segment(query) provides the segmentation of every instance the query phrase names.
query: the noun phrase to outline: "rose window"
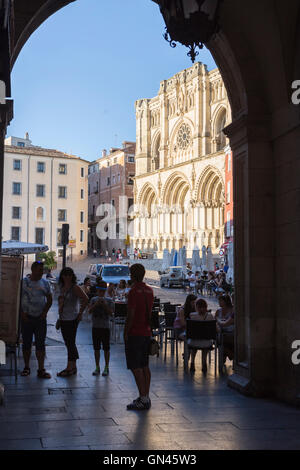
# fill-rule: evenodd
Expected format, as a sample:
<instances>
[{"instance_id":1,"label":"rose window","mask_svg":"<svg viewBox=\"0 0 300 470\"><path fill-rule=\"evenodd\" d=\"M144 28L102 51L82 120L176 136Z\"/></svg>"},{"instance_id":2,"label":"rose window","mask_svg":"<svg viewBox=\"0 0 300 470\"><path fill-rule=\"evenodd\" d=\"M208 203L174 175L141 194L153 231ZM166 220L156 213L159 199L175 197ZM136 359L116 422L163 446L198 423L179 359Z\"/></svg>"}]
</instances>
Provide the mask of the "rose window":
<instances>
[{"instance_id":1,"label":"rose window","mask_svg":"<svg viewBox=\"0 0 300 470\"><path fill-rule=\"evenodd\" d=\"M180 149L184 150L190 145L191 139L191 131L190 127L186 124L183 124L180 128L178 132L177 139L177 144Z\"/></svg>"}]
</instances>

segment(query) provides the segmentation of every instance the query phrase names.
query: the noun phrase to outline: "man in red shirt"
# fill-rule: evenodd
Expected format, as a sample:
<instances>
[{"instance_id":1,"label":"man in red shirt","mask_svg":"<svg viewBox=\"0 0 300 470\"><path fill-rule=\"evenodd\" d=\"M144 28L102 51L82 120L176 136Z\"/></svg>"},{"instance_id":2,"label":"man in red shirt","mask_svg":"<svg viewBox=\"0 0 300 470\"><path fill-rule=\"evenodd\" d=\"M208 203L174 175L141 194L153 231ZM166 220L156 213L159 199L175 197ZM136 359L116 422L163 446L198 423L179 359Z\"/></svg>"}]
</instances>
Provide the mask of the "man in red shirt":
<instances>
[{"instance_id":1,"label":"man in red shirt","mask_svg":"<svg viewBox=\"0 0 300 470\"><path fill-rule=\"evenodd\" d=\"M151 375L149 367L149 351L151 335L152 335L150 325L153 300L154 299L153 290L143 282L145 271L143 264L133 264L130 269L131 278L133 285L128 295L128 310L124 333L125 348L127 368L131 370L134 376L139 393L139 397L126 407L130 410L140 410L149 409L151 405L149 394Z\"/></svg>"}]
</instances>

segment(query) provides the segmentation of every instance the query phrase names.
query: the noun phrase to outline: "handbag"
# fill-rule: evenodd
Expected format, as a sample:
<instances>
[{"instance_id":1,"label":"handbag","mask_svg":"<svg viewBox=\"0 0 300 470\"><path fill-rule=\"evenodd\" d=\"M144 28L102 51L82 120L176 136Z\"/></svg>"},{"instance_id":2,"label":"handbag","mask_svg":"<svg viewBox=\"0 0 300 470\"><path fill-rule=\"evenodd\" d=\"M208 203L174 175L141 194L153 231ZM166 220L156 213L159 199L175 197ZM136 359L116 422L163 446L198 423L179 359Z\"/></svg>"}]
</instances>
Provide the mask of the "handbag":
<instances>
[{"instance_id":1,"label":"handbag","mask_svg":"<svg viewBox=\"0 0 300 470\"><path fill-rule=\"evenodd\" d=\"M150 341L148 352L149 355L153 356L157 355L155 356L159 357L160 346L158 342L152 337Z\"/></svg>"},{"instance_id":2,"label":"handbag","mask_svg":"<svg viewBox=\"0 0 300 470\"><path fill-rule=\"evenodd\" d=\"M151 337L148 349L148 355L153 356L157 355L155 356L159 357L160 346L158 342L154 339L156 338ZM149 318L149 312L145 291L144 292L145 301L147 314L148 320Z\"/></svg>"}]
</instances>

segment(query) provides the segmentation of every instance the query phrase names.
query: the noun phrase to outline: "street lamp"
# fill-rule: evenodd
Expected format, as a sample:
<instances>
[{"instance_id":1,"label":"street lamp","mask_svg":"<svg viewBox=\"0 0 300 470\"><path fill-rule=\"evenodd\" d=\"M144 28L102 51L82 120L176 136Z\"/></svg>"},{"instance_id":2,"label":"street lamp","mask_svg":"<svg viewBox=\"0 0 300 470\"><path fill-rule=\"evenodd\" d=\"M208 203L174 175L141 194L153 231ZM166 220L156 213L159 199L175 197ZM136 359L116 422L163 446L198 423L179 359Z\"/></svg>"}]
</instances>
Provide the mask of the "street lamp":
<instances>
[{"instance_id":1,"label":"street lamp","mask_svg":"<svg viewBox=\"0 0 300 470\"><path fill-rule=\"evenodd\" d=\"M175 42L179 42L189 48L188 56L190 56L193 63L196 57L199 53L196 48L202 49L204 43L208 42L219 30L218 19L219 8L222 0L152 0L158 4L166 24L166 30L164 37L170 44L173 48L177 46Z\"/></svg>"}]
</instances>

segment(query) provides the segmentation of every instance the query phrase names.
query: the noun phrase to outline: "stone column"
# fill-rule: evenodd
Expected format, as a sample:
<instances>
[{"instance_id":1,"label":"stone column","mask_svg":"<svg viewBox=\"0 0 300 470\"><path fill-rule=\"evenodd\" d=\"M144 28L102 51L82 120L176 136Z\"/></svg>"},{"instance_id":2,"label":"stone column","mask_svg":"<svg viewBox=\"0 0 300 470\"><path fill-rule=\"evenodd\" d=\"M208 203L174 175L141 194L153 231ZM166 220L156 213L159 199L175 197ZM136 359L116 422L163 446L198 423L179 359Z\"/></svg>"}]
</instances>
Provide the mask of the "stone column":
<instances>
[{"instance_id":1,"label":"stone column","mask_svg":"<svg viewBox=\"0 0 300 470\"><path fill-rule=\"evenodd\" d=\"M235 329L235 374L229 378L229 385L251 395L260 396L271 394L274 392L276 359L275 350L276 335L275 276L275 244L274 240L275 212L274 164L271 144L268 132L269 122L260 116L256 116L251 119L244 114L225 129L232 145L234 162L233 169L234 188L235 252L235 308L236 312Z\"/></svg>"},{"instance_id":2,"label":"stone column","mask_svg":"<svg viewBox=\"0 0 300 470\"><path fill-rule=\"evenodd\" d=\"M206 226L208 229L212 229L212 213L213 209L211 204L209 201L206 206L206 213L207 217L206 222Z\"/></svg>"},{"instance_id":3,"label":"stone column","mask_svg":"<svg viewBox=\"0 0 300 470\"><path fill-rule=\"evenodd\" d=\"M4 171L4 141L7 127L13 117L13 100L6 100L5 104L0 104L0 291L1 289L1 275L2 271L1 266L2 240L3 213L3 193ZM0 381L0 405L4 404L3 403L4 395L4 386Z\"/></svg>"},{"instance_id":4,"label":"stone column","mask_svg":"<svg viewBox=\"0 0 300 470\"><path fill-rule=\"evenodd\" d=\"M160 123L161 135L161 139L159 156L159 168L164 168L167 164L168 146L169 130L168 107L168 101L165 92L166 85L166 81L162 81L159 94L160 100L160 107L161 119Z\"/></svg>"},{"instance_id":5,"label":"stone column","mask_svg":"<svg viewBox=\"0 0 300 470\"><path fill-rule=\"evenodd\" d=\"M199 228L203 230L205 229L205 208L203 203L201 201L199 209Z\"/></svg>"},{"instance_id":6,"label":"stone column","mask_svg":"<svg viewBox=\"0 0 300 470\"><path fill-rule=\"evenodd\" d=\"M165 232L168 234L170 234L170 227L171 229L170 224L171 215L168 211L165 215Z\"/></svg>"}]
</instances>

